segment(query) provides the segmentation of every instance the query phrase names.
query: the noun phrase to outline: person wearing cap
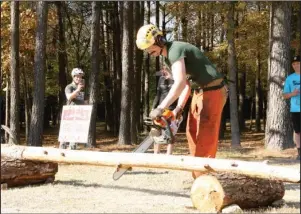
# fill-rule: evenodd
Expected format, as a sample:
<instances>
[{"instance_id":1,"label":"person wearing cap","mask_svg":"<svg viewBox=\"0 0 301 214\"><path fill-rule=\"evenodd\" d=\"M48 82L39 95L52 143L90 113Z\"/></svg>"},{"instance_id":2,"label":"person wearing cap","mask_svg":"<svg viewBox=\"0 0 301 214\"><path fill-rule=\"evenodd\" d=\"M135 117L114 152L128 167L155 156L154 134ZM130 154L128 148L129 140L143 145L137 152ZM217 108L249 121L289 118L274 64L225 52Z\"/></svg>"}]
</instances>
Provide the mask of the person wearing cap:
<instances>
[{"instance_id":1,"label":"person wearing cap","mask_svg":"<svg viewBox=\"0 0 301 214\"><path fill-rule=\"evenodd\" d=\"M297 150L298 154L296 159L300 161L300 56L295 56L292 61L292 66L295 72L291 74L286 78L283 91L283 95L284 99L290 99L290 109L292 121L294 132L294 137L293 135L294 142L296 145Z\"/></svg>"},{"instance_id":2,"label":"person wearing cap","mask_svg":"<svg viewBox=\"0 0 301 214\"><path fill-rule=\"evenodd\" d=\"M71 73L72 79L72 83L71 83L65 87L65 93L67 100L67 105L82 105L86 103L86 102L84 98L84 90L83 92L84 86L84 78L83 80L84 73L82 69L78 68L74 68Z\"/></svg>"},{"instance_id":3,"label":"person wearing cap","mask_svg":"<svg viewBox=\"0 0 301 214\"><path fill-rule=\"evenodd\" d=\"M215 158L217 150L220 123L222 111L227 99L227 88L225 84L223 75L217 71L215 67L203 53L195 46L189 43L177 41L167 41L161 31L155 25L149 24L143 26L138 30L136 44L139 49L145 51L152 56L156 57L160 55L164 57L165 63L171 70L174 83L166 97L155 109L150 112L150 116L152 119L160 117L164 109L168 108L178 98L177 107L172 111L176 114L183 109L190 95L191 87L194 91L187 120L186 133L191 156ZM201 175L201 172L194 171L192 175L194 179Z\"/></svg>"},{"instance_id":4,"label":"person wearing cap","mask_svg":"<svg viewBox=\"0 0 301 214\"><path fill-rule=\"evenodd\" d=\"M67 105L82 105L87 104L87 100L85 100L84 86L84 78L83 80L84 73L82 69L78 68L74 68L71 73L72 79L72 83L68 84L65 88L65 93L67 100ZM77 144L74 142L70 142L69 145L69 149L74 150L76 149ZM61 144L60 142L60 148L66 148L66 142L62 142Z\"/></svg>"}]
</instances>

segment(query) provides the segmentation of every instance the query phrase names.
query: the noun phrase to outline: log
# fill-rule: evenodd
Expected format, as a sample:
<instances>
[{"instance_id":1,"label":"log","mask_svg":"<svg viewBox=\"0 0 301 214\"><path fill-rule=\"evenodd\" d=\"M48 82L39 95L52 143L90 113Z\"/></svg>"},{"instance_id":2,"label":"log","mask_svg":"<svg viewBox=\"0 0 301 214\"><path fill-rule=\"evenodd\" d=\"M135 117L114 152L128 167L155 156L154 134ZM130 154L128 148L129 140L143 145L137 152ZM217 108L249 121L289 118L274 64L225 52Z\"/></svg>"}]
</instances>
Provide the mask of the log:
<instances>
[{"instance_id":1,"label":"log","mask_svg":"<svg viewBox=\"0 0 301 214\"><path fill-rule=\"evenodd\" d=\"M281 180L287 182L300 183L300 170L278 166L271 166L264 163L234 160L205 158L186 156L178 156L173 155L167 156L142 153L102 152L91 151L69 150L52 148L38 147L34 147L1 145L1 156L12 157L16 157L17 159L63 163L82 164L117 167L118 166L122 168L135 167L157 168L177 170L194 171L201 171L205 173L212 171L218 172L242 174L252 177L263 178L273 180Z\"/></svg>"},{"instance_id":2,"label":"log","mask_svg":"<svg viewBox=\"0 0 301 214\"><path fill-rule=\"evenodd\" d=\"M276 201L282 199L285 193L284 185L282 181L254 178L242 175L231 173L207 173L209 174L199 176L193 183L190 196L194 207L198 209L199 211L207 213L212 212L220 212L224 207L235 204L244 209L264 207L271 205Z\"/></svg>"},{"instance_id":3,"label":"log","mask_svg":"<svg viewBox=\"0 0 301 214\"><path fill-rule=\"evenodd\" d=\"M57 173L58 169L58 163L26 160L20 160L13 157L1 157L1 186L12 187L28 185L53 182L55 178L55 174Z\"/></svg>"}]
</instances>

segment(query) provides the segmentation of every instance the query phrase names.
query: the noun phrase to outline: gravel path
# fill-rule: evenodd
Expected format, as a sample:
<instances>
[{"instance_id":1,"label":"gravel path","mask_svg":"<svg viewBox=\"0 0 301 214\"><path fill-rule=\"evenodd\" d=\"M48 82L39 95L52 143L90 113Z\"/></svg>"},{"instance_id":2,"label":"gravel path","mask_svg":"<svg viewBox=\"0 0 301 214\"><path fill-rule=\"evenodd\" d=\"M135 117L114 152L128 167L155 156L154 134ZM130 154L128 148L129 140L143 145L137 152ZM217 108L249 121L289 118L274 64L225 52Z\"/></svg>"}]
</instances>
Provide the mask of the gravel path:
<instances>
[{"instance_id":1,"label":"gravel path","mask_svg":"<svg viewBox=\"0 0 301 214\"><path fill-rule=\"evenodd\" d=\"M190 198L190 189L193 181L190 172L159 169L136 168L116 181L112 180L112 175L115 169L110 167L102 167L82 165L60 165L54 184L38 185L29 187L13 188L6 190L1 190L1 213L199 213L198 210L191 208L192 204ZM298 213L300 206L300 188L299 184L286 184L286 194L284 198L289 206L281 211L288 211L291 213Z\"/></svg>"},{"instance_id":2,"label":"gravel path","mask_svg":"<svg viewBox=\"0 0 301 214\"><path fill-rule=\"evenodd\" d=\"M16 212L23 213L27 212L34 213L41 213L45 212L50 213L79 213L83 212L88 213L199 213L192 206L189 193L192 182L189 172L181 171L153 169L137 168L122 177L116 182L112 178L114 168L78 165L60 165L54 184L9 189L5 191L1 191L1 213L9 213Z\"/></svg>"}]
</instances>

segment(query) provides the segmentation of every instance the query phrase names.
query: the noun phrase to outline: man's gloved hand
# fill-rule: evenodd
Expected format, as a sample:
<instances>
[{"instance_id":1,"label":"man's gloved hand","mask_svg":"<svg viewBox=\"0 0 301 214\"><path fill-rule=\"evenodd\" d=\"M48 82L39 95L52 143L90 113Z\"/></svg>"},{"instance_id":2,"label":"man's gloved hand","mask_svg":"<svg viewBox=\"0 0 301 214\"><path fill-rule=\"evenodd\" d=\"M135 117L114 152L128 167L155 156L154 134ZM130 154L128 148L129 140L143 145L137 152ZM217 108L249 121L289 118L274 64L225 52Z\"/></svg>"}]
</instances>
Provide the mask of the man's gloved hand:
<instances>
[{"instance_id":1,"label":"man's gloved hand","mask_svg":"<svg viewBox=\"0 0 301 214\"><path fill-rule=\"evenodd\" d=\"M162 115L163 111L163 109L159 108L155 108L157 109L154 109L150 112L149 117L153 120L154 120Z\"/></svg>"},{"instance_id":2,"label":"man's gloved hand","mask_svg":"<svg viewBox=\"0 0 301 214\"><path fill-rule=\"evenodd\" d=\"M180 106L177 106L173 111L173 113L175 117L175 119L178 119L182 116L183 110Z\"/></svg>"}]
</instances>

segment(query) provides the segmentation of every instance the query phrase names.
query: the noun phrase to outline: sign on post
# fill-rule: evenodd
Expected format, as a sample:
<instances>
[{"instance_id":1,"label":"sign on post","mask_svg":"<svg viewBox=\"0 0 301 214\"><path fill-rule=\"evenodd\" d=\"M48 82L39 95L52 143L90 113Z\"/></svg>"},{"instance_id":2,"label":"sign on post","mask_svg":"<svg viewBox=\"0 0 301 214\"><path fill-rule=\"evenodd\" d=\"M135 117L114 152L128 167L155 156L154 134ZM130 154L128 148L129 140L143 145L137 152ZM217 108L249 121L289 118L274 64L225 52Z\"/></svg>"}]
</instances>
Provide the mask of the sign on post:
<instances>
[{"instance_id":1,"label":"sign on post","mask_svg":"<svg viewBox=\"0 0 301 214\"><path fill-rule=\"evenodd\" d=\"M61 119L59 135L59 142L70 142L83 143L87 143L91 116L92 109L92 105L64 105L63 108Z\"/></svg>"}]
</instances>

